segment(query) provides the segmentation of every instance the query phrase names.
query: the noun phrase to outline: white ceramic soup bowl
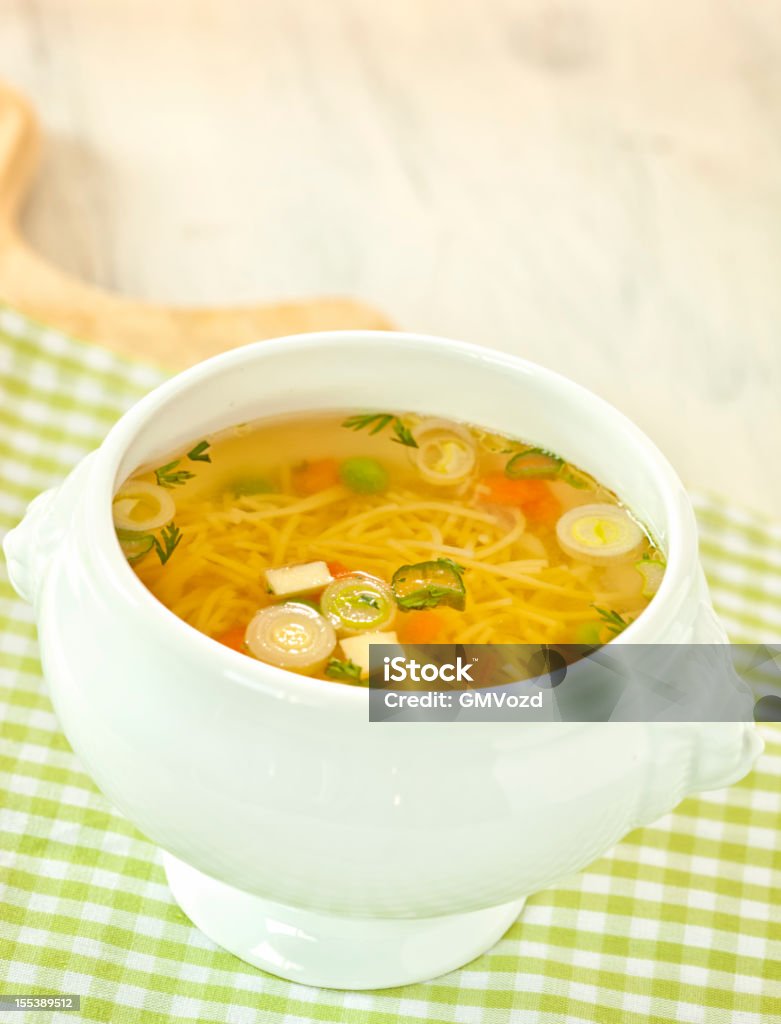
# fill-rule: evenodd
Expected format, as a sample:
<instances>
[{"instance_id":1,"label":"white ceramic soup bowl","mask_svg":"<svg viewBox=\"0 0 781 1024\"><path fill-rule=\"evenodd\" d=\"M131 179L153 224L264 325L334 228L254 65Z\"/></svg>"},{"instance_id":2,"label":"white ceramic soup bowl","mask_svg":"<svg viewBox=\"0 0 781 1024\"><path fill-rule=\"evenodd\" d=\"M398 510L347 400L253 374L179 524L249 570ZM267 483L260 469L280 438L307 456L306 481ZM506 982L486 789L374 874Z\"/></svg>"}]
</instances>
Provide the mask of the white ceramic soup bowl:
<instances>
[{"instance_id":1,"label":"white ceramic soup bowl","mask_svg":"<svg viewBox=\"0 0 781 1024\"><path fill-rule=\"evenodd\" d=\"M616 642L721 642L725 636L713 614L698 557L695 520L683 487L664 457L634 425L599 398L560 376L516 358L457 342L397 333L337 332L267 341L229 352L178 375L136 404L59 488L41 495L4 543L13 584L36 607L43 667L64 733L108 799L162 849L173 895L192 920L217 942L249 962L281 976L314 985L367 989L416 982L458 967L495 943L520 912L525 897L589 863L633 828L658 818L691 792L730 784L747 773L761 746L751 724L512 723L370 724L367 691L294 675L247 658L201 635L162 606L133 574L116 541L111 520L111 495L133 470L197 438L257 417L321 409L400 409L456 418L540 443L580 465L617 492L648 525L667 554L668 566L659 594Z\"/></svg>"}]
</instances>

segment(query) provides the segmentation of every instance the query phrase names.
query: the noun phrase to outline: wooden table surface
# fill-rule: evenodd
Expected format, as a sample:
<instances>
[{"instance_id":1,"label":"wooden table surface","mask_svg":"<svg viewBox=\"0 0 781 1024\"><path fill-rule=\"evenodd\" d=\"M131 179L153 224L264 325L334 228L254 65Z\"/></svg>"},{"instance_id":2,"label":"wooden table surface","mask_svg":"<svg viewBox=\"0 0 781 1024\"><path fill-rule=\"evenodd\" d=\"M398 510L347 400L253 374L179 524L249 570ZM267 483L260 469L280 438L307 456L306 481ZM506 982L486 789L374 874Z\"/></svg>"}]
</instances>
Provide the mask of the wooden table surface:
<instances>
[{"instance_id":1,"label":"wooden table surface","mask_svg":"<svg viewBox=\"0 0 781 1024\"><path fill-rule=\"evenodd\" d=\"M254 302L320 294L348 294L376 304L402 327L461 337L525 355L589 385L633 417L665 451L688 483L720 492L781 519L781 0L482 0L478 4L448 0L227 0L5 0L0 11L0 74L36 102L47 134L43 166L24 215L24 230L40 251L84 278L142 299L188 304Z\"/></svg>"}]
</instances>

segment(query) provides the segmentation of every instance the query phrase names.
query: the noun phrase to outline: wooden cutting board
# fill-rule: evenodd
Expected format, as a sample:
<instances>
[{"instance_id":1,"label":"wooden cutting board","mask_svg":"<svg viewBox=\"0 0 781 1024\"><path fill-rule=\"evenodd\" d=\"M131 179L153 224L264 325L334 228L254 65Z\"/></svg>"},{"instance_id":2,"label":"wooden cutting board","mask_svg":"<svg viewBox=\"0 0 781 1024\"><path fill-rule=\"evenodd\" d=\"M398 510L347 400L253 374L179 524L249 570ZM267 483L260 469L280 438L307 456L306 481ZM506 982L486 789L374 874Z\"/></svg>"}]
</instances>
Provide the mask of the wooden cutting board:
<instances>
[{"instance_id":1,"label":"wooden cutting board","mask_svg":"<svg viewBox=\"0 0 781 1024\"><path fill-rule=\"evenodd\" d=\"M44 260L24 240L14 219L38 162L41 135L36 114L22 96L0 83L0 301L31 317L75 336L104 346L120 353L174 368L190 365L218 352L259 339L307 331L335 329L388 329L392 325L382 314L366 304L346 298L322 298L250 307L179 309L134 301L81 282Z\"/></svg>"}]
</instances>

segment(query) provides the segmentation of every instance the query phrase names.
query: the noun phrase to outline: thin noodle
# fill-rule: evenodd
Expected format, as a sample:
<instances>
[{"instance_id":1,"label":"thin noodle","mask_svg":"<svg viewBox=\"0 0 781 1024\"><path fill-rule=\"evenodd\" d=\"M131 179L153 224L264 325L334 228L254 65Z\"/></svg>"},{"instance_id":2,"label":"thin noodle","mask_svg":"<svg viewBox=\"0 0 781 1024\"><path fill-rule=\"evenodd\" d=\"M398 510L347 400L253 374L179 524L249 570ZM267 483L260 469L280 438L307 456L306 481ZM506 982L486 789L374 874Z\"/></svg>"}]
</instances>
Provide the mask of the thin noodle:
<instances>
[{"instance_id":1,"label":"thin noodle","mask_svg":"<svg viewBox=\"0 0 781 1024\"><path fill-rule=\"evenodd\" d=\"M438 609L442 641L506 643L572 641L576 624L599 621L593 605L630 613L641 608L643 600L605 587L601 570L564 558L550 526L541 526L516 507L482 507L475 503L475 489L443 497L430 488L400 485L381 495L352 493L339 484L304 498L291 493L291 455L283 449L280 464L266 471L281 491L236 497L227 486L206 495L183 487L175 492L181 541L164 566L152 551L133 567L154 594L184 620L212 636L247 623L258 608L268 603L264 572L269 567L318 560L343 563L350 569L367 572L389 582L400 565L448 556L465 568L466 610ZM414 614L399 613L396 629L414 621ZM235 480L250 465L245 447ZM255 443L251 430L243 444ZM599 500L615 500L603 493ZM215 446L212 462L219 461Z\"/></svg>"}]
</instances>

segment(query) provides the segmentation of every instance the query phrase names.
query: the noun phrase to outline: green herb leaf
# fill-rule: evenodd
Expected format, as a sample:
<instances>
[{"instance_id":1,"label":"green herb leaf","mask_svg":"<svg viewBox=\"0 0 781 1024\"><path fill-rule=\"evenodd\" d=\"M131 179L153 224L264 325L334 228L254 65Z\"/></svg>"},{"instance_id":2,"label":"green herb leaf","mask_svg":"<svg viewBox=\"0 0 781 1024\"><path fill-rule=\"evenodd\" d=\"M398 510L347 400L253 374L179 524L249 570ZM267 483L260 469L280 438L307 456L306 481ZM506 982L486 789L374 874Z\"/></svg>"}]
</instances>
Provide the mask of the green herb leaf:
<instances>
[{"instance_id":1,"label":"green herb leaf","mask_svg":"<svg viewBox=\"0 0 781 1024\"><path fill-rule=\"evenodd\" d=\"M401 444L408 447L415 448L419 447L411 432L397 416L393 423L393 430L396 435L391 441Z\"/></svg>"},{"instance_id":2,"label":"green herb leaf","mask_svg":"<svg viewBox=\"0 0 781 1024\"><path fill-rule=\"evenodd\" d=\"M160 560L161 564L165 565L175 550L181 540L181 532L173 521L161 530L160 538L154 538L154 548Z\"/></svg>"},{"instance_id":3,"label":"green herb leaf","mask_svg":"<svg viewBox=\"0 0 781 1024\"><path fill-rule=\"evenodd\" d=\"M187 453L187 458L192 461L197 461L211 463L211 458L207 451L210 447L210 443L204 439L194 447L191 451Z\"/></svg>"},{"instance_id":4,"label":"green herb leaf","mask_svg":"<svg viewBox=\"0 0 781 1024\"><path fill-rule=\"evenodd\" d=\"M331 658L327 664L325 670L325 675L333 679L345 680L356 683L361 681L361 668L349 659L345 661L334 658Z\"/></svg>"},{"instance_id":5,"label":"green herb leaf","mask_svg":"<svg viewBox=\"0 0 781 1024\"><path fill-rule=\"evenodd\" d=\"M617 635L624 631L631 623L625 619L615 610L602 608L595 605L592 605L608 629L613 635Z\"/></svg>"},{"instance_id":6,"label":"green herb leaf","mask_svg":"<svg viewBox=\"0 0 781 1024\"><path fill-rule=\"evenodd\" d=\"M419 447L412 434L399 417L388 413L374 413L372 414L360 414L349 417L342 422L342 426L353 431L359 431L368 429L370 435L374 435L382 431L391 423L395 437L390 440L410 447Z\"/></svg>"},{"instance_id":7,"label":"green herb leaf","mask_svg":"<svg viewBox=\"0 0 781 1024\"><path fill-rule=\"evenodd\" d=\"M343 421L342 426L353 431L358 431L370 428L369 433L373 435L384 429L394 418L393 414L388 414L380 413L378 414L354 415Z\"/></svg>"},{"instance_id":8,"label":"green herb leaf","mask_svg":"<svg viewBox=\"0 0 781 1024\"><path fill-rule=\"evenodd\" d=\"M193 478L195 474L187 470L175 470L181 460L177 459L166 465L155 470L156 481L159 486L170 489L183 484L189 479Z\"/></svg>"}]
</instances>

